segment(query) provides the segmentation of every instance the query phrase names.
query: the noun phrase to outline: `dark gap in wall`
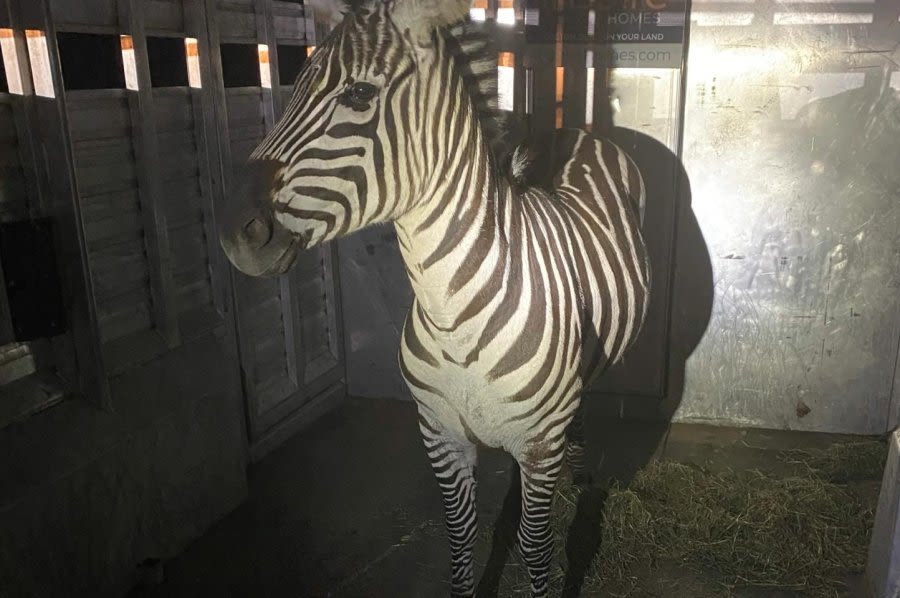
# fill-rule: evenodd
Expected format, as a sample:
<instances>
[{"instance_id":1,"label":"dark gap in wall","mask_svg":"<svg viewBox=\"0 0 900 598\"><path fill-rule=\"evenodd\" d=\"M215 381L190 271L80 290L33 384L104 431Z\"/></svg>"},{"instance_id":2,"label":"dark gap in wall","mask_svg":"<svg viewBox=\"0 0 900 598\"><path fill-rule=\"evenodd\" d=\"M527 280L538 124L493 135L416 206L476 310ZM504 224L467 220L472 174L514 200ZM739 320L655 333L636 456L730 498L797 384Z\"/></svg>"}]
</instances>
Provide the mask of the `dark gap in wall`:
<instances>
[{"instance_id":1,"label":"dark gap in wall","mask_svg":"<svg viewBox=\"0 0 900 598\"><path fill-rule=\"evenodd\" d=\"M188 74L184 39L176 37L147 37L147 46L151 83L152 87L188 87Z\"/></svg>"},{"instance_id":2,"label":"dark gap in wall","mask_svg":"<svg viewBox=\"0 0 900 598\"><path fill-rule=\"evenodd\" d=\"M295 45L278 45L277 49L278 63L279 81L282 86L292 86L306 61L307 57L307 47Z\"/></svg>"},{"instance_id":3,"label":"dark gap in wall","mask_svg":"<svg viewBox=\"0 0 900 598\"><path fill-rule=\"evenodd\" d=\"M65 90L125 88L125 81L120 38L118 35L62 32L57 34L58 47Z\"/></svg>"},{"instance_id":4,"label":"dark gap in wall","mask_svg":"<svg viewBox=\"0 0 900 598\"><path fill-rule=\"evenodd\" d=\"M261 86L259 66L258 50L256 44L246 44L224 43L220 45L224 87L257 87Z\"/></svg>"},{"instance_id":5,"label":"dark gap in wall","mask_svg":"<svg viewBox=\"0 0 900 598\"><path fill-rule=\"evenodd\" d=\"M8 93L9 91L7 78L4 61L0 58L0 93Z\"/></svg>"}]
</instances>

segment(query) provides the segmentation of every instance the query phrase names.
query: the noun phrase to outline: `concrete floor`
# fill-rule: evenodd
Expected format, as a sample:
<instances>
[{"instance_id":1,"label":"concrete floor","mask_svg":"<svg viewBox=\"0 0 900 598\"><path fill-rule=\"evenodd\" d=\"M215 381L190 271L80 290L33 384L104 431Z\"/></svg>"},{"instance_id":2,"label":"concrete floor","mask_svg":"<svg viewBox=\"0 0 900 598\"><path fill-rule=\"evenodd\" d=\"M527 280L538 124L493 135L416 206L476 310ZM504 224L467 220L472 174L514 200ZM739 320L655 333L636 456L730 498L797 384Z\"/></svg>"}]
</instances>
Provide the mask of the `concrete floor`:
<instances>
[{"instance_id":1,"label":"concrete floor","mask_svg":"<svg viewBox=\"0 0 900 598\"><path fill-rule=\"evenodd\" d=\"M351 400L293 438L250 470L250 499L164 567L164 582L136 589L131 598L216 596L221 597L431 597L448 595L449 554L444 533L440 497L418 436L414 405L401 401L363 399ZM847 438L833 435L740 430L685 424L666 425L588 417L588 431L605 442L596 444L595 462L608 455L594 475L625 479L655 455L714 468L778 468L771 449L824 447ZM479 596L494 593L504 563L517 561L517 556L506 553L511 523L496 523L504 501L518 502L510 490L513 468L511 460L499 451L483 450L479 461L479 522L486 532L475 557L489 572L483 575Z\"/></svg>"}]
</instances>

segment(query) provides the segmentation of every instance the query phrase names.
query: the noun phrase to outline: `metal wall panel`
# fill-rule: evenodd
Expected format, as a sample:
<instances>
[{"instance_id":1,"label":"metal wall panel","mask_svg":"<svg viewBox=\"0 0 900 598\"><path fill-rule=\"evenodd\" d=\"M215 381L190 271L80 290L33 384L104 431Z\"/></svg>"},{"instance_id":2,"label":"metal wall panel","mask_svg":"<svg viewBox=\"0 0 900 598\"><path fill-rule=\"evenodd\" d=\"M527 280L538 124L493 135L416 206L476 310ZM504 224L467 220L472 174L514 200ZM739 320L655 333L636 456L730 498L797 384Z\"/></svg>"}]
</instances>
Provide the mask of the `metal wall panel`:
<instances>
[{"instance_id":1,"label":"metal wall panel","mask_svg":"<svg viewBox=\"0 0 900 598\"><path fill-rule=\"evenodd\" d=\"M164 32L173 33L180 33L186 30L184 15L184 9L182 0L144 0L144 5L143 10L144 16L145 28L148 34Z\"/></svg>"},{"instance_id":2,"label":"metal wall panel","mask_svg":"<svg viewBox=\"0 0 900 598\"><path fill-rule=\"evenodd\" d=\"M684 159L693 192L693 206L713 260L715 299L711 322L703 340L687 364L685 393L678 417L742 425L857 433L880 433L886 431L900 331L900 243L900 101L896 57L900 4L880 0L867 3L777 6L775 13L753 5L730 11L722 7L696 15L690 47Z\"/></svg>"}]
</instances>

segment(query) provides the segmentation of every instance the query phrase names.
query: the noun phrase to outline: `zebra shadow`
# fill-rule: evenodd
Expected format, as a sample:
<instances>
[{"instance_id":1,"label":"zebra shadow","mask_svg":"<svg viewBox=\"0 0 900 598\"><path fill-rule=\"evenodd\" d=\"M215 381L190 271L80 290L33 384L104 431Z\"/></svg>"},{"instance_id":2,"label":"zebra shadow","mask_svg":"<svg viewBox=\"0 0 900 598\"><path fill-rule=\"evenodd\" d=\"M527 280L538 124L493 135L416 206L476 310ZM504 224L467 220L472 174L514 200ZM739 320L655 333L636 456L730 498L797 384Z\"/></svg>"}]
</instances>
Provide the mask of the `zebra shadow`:
<instances>
[{"instance_id":1,"label":"zebra shadow","mask_svg":"<svg viewBox=\"0 0 900 598\"><path fill-rule=\"evenodd\" d=\"M585 438L587 443L586 466L592 482L577 494L575 514L565 534L564 562L557 563L564 571L562 585L555 590L565 597L574 597L580 594L590 567L602 545L604 532L603 511L609 485L615 483L624 488L664 447L672 418L683 398L686 360L698 345L708 326L713 304L713 278L709 253L691 206L690 182L682 164L668 148L651 137L632 130L615 128L607 136L628 152L645 175L646 197L645 225L654 223L654 211L670 210L672 201L676 202L673 223L677 232L671 251L675 253L666 261L673 266L652 263L654 254L668 256L665 252L654 252L651 246L656 241L651 230L645 232L654 273L654 285L661 284L661 276L669 276L671 284L666 308L671 326L646 331L667 346L667 366L664 395L658 398L634 397L638 409L628 407L629 398L591 393L584 398ZM503 569L514 553L516 532L521 511L519 470L514 465L511 483L493 529L490 549L477 590L477 596L497 596L503 576ZM674 169L675 177L660 175L667 169Z\"/></svg>"}]
</instances>

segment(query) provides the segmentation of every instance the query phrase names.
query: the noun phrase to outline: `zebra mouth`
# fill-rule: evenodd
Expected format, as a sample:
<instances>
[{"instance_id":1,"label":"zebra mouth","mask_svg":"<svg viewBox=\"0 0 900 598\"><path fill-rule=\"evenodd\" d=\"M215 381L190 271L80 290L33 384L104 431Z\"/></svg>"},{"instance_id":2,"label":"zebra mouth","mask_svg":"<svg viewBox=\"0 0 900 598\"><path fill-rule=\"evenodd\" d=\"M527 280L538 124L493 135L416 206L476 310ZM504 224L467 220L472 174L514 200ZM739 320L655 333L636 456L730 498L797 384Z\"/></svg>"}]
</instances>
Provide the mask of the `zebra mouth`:
<instances>
[{"instance_id":1,"label":"zebra mouth","mask_svg":"<svg viewBox=\"0 0 900 598\"><path fill-rule=\"evenodd\" d=\"M284 273L291 268L297 257L298 250L302 245L297 238L292 238L290 242L283 252L275 261L270 271L272 274L279 275Z\"/></svg>"}]
</instances>

